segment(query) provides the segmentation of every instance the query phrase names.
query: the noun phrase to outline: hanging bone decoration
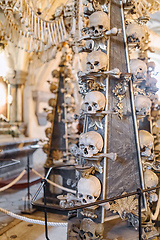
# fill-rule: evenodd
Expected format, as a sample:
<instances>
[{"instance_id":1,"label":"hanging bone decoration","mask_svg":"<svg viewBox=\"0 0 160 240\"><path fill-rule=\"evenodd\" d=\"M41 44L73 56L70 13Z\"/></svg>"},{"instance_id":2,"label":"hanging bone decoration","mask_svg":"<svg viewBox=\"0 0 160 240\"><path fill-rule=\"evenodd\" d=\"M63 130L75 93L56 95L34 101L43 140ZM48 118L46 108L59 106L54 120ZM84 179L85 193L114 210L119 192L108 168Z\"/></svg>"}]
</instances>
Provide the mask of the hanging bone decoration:
<instances>
[{"instance_id":1,"label":"hanging bone decoration","mask_svg":"<svg viewBox=\"0 0 160 240\"><path fill-rule=\"evenodd\" d=\"M78 197L82 204L92 203L96 201L100 195L101 193L101 184L98 178L92 175L89 175L88 178L81 178L78 182L77 188L78 190Z\"/></svg>"},{"instance_id":2,"label":"hanging bone decoration","mask_svg":"<svg viewBox=\"0 0 160 240\"><path fill-rule=\"evenodd\" d=\"M67 34L62 16L61 16L55 20L51 21L47 21L43 19L37 13L30 5L30 3L26 0L24 0L23 3L23 7L19 8L17 6L18 3L22 4L20 1L10 3L10 1L2 5L7 22L9 22L9 29L8 29L10 37L7 39L14 42L16 47L17 42L16 39L22 39L23 42L17 47L20 47L26 51L31 52L41 52L42 50L46 50L53 46L58 45L62 42L66 41L67 37ZM21 12L17 15L17 11ZM13 11L11 10L13 7Z\"/></svg>"},{"instance_id":3,"label":"hanging bone decoration","mask_svg":"<svg viewBox=\"0 0 160 240\"><path fill-rule=\"evenodd\" d=\"M143 19L141 20L149 19L149 14L159 10L160 8L160 4L158 0L153 1L145 0L138 1L138 0L133 1L129 1L125 0L126 1L123 1L125 5L124 8L127 14L128 13L132 13L133 17L133 19Z\"/></svg>"},{"instance_id":4,"label":"hanging bone decoration","mask_svg":"<svg viewBox=\"0 0 160 240\"><path fill-rule=\"evenodd\" d=\"M138 120L145 117L146 116L150 114L151 104L151 100L146 96L140 95L136 95L135 98L135 107L137 118Z\"/></svg>"},{"instance_id":5,"label":"hanging bone decoration","mask_svg":"<svg viewBox=\"0 0 160 240\"><path fill-rule=\"evenodd\" d=\"M89 131L91 132L82 133L79 138L79 142L80 154L84 157L91 157L99 152L101 152L103 147L103 141L102 136L98 133L94 131Z\"/></svg>"}]
</instances>

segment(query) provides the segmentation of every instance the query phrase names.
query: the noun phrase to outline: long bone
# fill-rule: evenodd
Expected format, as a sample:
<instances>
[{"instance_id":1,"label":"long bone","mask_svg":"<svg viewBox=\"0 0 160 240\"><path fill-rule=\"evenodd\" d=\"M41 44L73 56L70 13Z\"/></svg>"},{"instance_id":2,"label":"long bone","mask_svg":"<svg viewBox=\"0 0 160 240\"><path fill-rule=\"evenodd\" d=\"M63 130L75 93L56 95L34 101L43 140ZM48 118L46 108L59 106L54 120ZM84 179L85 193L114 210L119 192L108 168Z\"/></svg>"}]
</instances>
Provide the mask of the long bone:
<instances>
[{"instance_id":1,"label":"long bone","mask_svg":"<svg viewBox=\"0 0 160 240\"><path fill-rule=\"evenodd\" d=\"M55 45L57 44L57 40L55 36L54 35L55 33L53 29L53 23L50 24L51 30L51 34L53 41Z\"/></svg>"},{"instance_id":2,"label":"long bone","mask_svg":"<svg viewBox=\"0 0 160 240\"><path fill-rule=\"evenodd\" d=\"M62 27L60 19L59 18L58 23L61 35L62 43L64 40L64 36Z\"/></svg>"},{"instance_id":3,"label":"long bone","mask_svg":"<svg viewBox=\"0 0 160 240\"><path fill-rule=\"evenodd\" d=\"M58 36L56 28L56 25L55 20L53 26L56 42L57 44L58 42Z\"/></svg>"},{"instance_id":4,"label":"long bone","mask_svg":"<svg viewBox=\"0 0 160 240\"><path fill-rule=\"evenodd\" d=\"M65 38L66 39L67 39L67 35L66 30L63 19L62 15L60 18L60 19L62 26Z\"/></svg>"}]
</instances>

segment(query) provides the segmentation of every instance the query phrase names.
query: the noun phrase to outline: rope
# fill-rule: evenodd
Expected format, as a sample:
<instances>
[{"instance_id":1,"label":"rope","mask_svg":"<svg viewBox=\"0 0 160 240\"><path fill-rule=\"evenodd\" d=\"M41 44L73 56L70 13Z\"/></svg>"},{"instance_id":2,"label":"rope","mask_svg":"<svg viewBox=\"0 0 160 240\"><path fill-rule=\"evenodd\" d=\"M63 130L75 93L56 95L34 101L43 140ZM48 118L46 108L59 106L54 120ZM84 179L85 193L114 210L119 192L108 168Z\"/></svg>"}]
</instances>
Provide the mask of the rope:
<instances>
[{"instance_id":1,"label":"rope","mask_svg":"<svg viewBox=\"0 0 160 240\"><path fill-rule=\"evenodd\" d=\"M68 188L66 188L62 186L51 181L47 179L46 180L47 182L52 185L63 190L67 191L68 192L72 192L70 193L76 194L76 191ZM33 172L41 178L44 179L46 178L44 177L36 171L37 170L32 169Z\"/></svg>"},{"instance_id":2,"label":"rope","mask_svg":"<svg viewBox=\"0 0 160 240\"><path fill-rule=\"evenodd\" d=\"M38 220L34 219L32 219L18 215L6 210L2 208L0 208L0 211L14 218L24 221L35 224L44 225L45 225L45 221ZM67 224L69 223L60 223L56 222L58 223L54 222L47 222L48 227L49 226L58 227L67 227Z\"/></svg>"},{"instance_id":3,"label":"rope","mask_svg":"<svg viewBox=\"0 0 160 240\"><path fill-rule=\"evenodd\" d=\"M11 187L15 184L23 177L26 172L26 170L23 170L17 178L15 178L12 182L5 186L1 188L0 187L0 192L4 191L5 190L6 190Z\"/></svg>"},{"instance_id":4,"label":"rope","mask_svg":"<svg viewBox=\"0 0 160 240\"><path fill-rule=\"evenodd\" d=\"M151 218L152 220L156 220L158 217L160 209L160 189L159 191L158 201L157 204L156 209L154 214L153 215L151 211Z\"/></svg>"}]
</instances>

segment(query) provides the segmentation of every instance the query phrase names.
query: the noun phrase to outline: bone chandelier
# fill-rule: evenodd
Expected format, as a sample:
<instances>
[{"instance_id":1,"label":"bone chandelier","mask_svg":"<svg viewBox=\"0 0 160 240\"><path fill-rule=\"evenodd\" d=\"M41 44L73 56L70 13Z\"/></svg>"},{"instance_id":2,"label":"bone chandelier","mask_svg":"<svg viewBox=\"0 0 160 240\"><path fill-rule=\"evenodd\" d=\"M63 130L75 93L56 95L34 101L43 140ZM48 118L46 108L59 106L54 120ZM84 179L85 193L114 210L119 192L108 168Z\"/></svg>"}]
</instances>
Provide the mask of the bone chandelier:
<instances>
[{"instance_id":1,"label":"bone chandelier","mask_svg":"<svg viewBox=\"0 0 160 240\"><path fill-rule=\"evenodd\" d=\"M50 48L53 46L57 46L58 44L67 40L67 34L62 15L58 17L52 21L44 19L41 15L40 9L36 8L32 1L27 0L11 1L6 0L4 1L0 1L0 6L4 12L5 18L4 28L5 32L4 36L6 40L11 41L15 44L16 47L23 49L28 52L41 52Z\"/></svg>"}]
</instances>

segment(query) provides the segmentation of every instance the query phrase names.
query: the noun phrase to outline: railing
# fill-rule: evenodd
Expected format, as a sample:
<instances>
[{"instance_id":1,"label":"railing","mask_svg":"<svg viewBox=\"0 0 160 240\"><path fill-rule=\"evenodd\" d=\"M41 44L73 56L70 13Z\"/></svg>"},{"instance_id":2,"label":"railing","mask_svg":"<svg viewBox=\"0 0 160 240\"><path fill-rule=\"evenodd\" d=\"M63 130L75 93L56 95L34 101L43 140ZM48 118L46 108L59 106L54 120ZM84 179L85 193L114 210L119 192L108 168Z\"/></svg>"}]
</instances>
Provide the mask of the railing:
<instances>
[{"instance_id":1,"label":"railing","mask_svg":"<svg viewBox=\"0 0 160 240\"><path fill-rule=\"evenodd\" d=\"M82 209L88 207L99 205L116 200L132 196L137 195L138 195L138 212L139 226L138 230L139 234L139 240L142 240L142 225L141 221L142 203L142 199L143 193L149 192L155 190L160 189L160 186L155 187L147 189L144 189L138 188L137 191L132 192L117 196L114 197L101 200L97 200L96 202L85 204L78 206L67 208L63 208L58 205L48 205L47 207L46 196L46 186L47 180L49 176L52 169L56 168L58 167L50 167L47 173L45 178L41 181L41 184L33 198L31 202L33 206L38 207L42 209L44 209L45 217L45 235L47 240L49 240L48 236L47 221L47 209L59 210L62 211L62 210L69 211L80 209ZM36 203L35 202L38 196L42 189L43 187L44 197L44 204ZM71 166L73 167L75 165L68 165L66 166Z\"/></svg>"}]
</instances>

